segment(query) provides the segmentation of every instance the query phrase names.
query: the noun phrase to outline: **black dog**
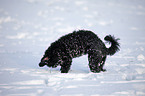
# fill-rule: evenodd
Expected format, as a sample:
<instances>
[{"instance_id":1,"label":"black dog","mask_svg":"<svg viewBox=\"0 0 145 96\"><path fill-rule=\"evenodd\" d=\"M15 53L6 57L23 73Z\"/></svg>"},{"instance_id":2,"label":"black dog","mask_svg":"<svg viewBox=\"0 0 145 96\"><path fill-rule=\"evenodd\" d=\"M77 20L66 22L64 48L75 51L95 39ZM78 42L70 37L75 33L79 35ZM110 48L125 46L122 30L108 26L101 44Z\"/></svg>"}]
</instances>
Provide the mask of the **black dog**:
<instances>
[{"instance_id":1,"label":"black dog","mask_svg":"<svg viewBox=\"0 0 145 96\"><path fill-rule=\"evenodd\" d=\"M111 47L110 48L106 48L105 44L99 39L97 35L90 31L84 30L80 30L78 31L74 31L74 32L69 34L62 37L58 40L51 44L51 46L46 50L44 55L39 64L40 67L42 67L45 65L49 66L47 67L52 67L54 68L58 66L59 64L61 67L61 73L68 73L69 70L71 65L72 61L73 58L78 57L85 54L88 54L88 58L90 70L95 73L97 73L101 71L107 71L104 69L103 68L107 55L114 55L118 50L119 52L119 44L117 41L120 39L115 39L113 36L109 35L104 38L107 41L111 43Z\"/></svg>"}]
</instances>

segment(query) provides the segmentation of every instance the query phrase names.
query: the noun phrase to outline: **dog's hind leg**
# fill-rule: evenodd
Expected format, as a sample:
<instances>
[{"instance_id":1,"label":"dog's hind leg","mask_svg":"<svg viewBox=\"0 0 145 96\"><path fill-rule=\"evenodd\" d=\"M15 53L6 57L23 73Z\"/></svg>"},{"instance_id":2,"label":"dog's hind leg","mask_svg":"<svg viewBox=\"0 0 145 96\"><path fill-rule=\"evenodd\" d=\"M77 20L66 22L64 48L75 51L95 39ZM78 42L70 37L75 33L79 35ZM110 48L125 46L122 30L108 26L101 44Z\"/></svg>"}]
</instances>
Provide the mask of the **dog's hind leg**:
<instances>
[{"instance_id":1,"label":"dog's hind leg","mask_svg":"<svg viewBox=\"0 0 145 96\"><path fill-rule=\"evenodd\" d=\"M69 73L67 72L71 69L70 68L72 61L72 59L66 59L66 61L65 59L61 65L60 64L61 68L60 71L61 69L61 73Z\"/></svg>"},{"instance_id":2,"label":"dog's hind leg","mask_svg":"<svg viewBox=\"0 0 145 96\"><path fill-rule=\"evenodd\" d=\"M106 70L107 69L103 69L104 63L105 65L106 57L108 56L104 56L102 59L102 61L100 65L100 67L101 71L105 72Z\"/></svg>"},{"instance_id":3,"label":"dog's hind leg","mask_svg":"<svg viewBox=\"0 0 145 96\"><path fill-rule=\"evenodd\" d=\"M100 64L102 60L102 56L101 52L97 51L92 51L88 52L88 57L90 70L95 73L99 73L101 71Z\"/></svg>"}]
</instances>

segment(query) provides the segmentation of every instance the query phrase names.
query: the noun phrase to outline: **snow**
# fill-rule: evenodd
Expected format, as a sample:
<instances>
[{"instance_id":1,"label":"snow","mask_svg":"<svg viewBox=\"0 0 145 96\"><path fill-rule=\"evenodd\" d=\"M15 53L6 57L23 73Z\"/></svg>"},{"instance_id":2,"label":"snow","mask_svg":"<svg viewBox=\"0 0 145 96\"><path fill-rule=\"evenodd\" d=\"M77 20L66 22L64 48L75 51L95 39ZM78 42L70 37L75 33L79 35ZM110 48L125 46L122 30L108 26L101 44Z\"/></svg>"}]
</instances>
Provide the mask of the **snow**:
<instances>
[{"instance_id":1,"label":"snow","mask_svg":"<svg viewBox=\"0 0 145 96\"><path fill-rule=\"evenodd\" d=\"M144 55L141 54L137 56L137 59L140 61L144 61L145 59Z\"/></svg>"},{"instance_id":2,"label":"snow","mask_svg":"<svg viewBox=\"0 0 145 96\"><path fill-rule=\"evenodd\" d=\"M12 0L0 0L0 96L145 96L145 37L145 0ZM59 70L61 68L59 67L53 69L46 67L40 68L38 64L44 52L53 41L57 40L61 36L69 33L73 31L79 29L86 29L94 31L102 40L106 35L110 34L116 37L121 39L120 41L121 47L119 52L112 56L108 56L105 66L107 72L95 73L90 72L88 65L87 55L77 58L73 59L73 63L70 71L66 74L61 74ZM106 46L109 47L109 46L106 42Z\"/></svg>"}]
</instances>

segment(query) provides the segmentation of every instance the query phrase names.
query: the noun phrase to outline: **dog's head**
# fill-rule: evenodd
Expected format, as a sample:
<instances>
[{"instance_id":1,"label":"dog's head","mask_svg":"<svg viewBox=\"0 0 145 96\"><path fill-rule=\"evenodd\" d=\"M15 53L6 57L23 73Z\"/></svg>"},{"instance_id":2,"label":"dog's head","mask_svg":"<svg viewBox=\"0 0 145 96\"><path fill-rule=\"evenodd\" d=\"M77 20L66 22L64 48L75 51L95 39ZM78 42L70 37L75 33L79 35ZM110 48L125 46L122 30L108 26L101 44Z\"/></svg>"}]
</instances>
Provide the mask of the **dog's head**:
<instances>
[{"instance_id":1,"label":"dog's head","mask_svg":"<svg viewBox=\"0 0 145 96\"><path fill-rule=\"evenodd\" d=\"M39 62L39 67L42 67L46 65L49 67L50 67L50 61L49 57L43 57L41 60L40 64Z\"/></svg>"},{"instance_id":2,"label":"dog's head","mask_svg":"<svg viewBox=\"0 0 145 96\"><path fill-rule=\"evenodd\" d=\"M57 65L61 63L60 61L62 60L58 60L58 59L57 55L56 57L44 57L42 58L40 64L39 62L39 67L42 67L46 65L49 67L53 67L53 68L57 67Z\"/></svg>"},{"instance_id":3,"label":"dog's head","mask_svg":"<svg viewBox=\"0 0 145 96\"><path fill-rule=\"evenodd\" d=\"M62 61L60 58L60 56L59 56L57 51L55 50L52 51L54 52L50 51L52 52L47 52L47 50L42 58L40 63L39 64L40 67L42 67L46 65L46 66L55 68L56 67L63 62Z\"/></svg>"}]
</instances>

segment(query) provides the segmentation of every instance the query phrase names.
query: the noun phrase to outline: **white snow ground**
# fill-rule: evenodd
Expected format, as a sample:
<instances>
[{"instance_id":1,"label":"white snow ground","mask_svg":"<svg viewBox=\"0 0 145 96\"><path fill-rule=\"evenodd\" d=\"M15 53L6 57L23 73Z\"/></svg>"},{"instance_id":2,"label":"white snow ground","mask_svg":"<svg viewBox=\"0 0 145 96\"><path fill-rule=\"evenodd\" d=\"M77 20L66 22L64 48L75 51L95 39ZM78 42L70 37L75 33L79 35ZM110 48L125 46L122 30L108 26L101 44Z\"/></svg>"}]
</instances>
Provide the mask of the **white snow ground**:
<instances>
[{"instance_id":1,"label":"white snow ground","mask_svg":"<svg viewBox=\"0 0 145 96\"><path fill-rule=\"evenodd\" d=\"M145 0L0 0L0 96L145 96ZM71 70L68 74L60 74L59 67L54 69L50 69L46 67L42 68L38 68L38 64L46 48L53 42L61 36L71 32L79 29L88 29L93 31L103 40L104 37L109 34L114 35L120 39L121 49L118 53L113 56L112 57L108 56L105 67L107 70L107 72L97 73L90 73L88 66L87 55L79 58L74 59Z\"/></svg>"}]
</instances>

